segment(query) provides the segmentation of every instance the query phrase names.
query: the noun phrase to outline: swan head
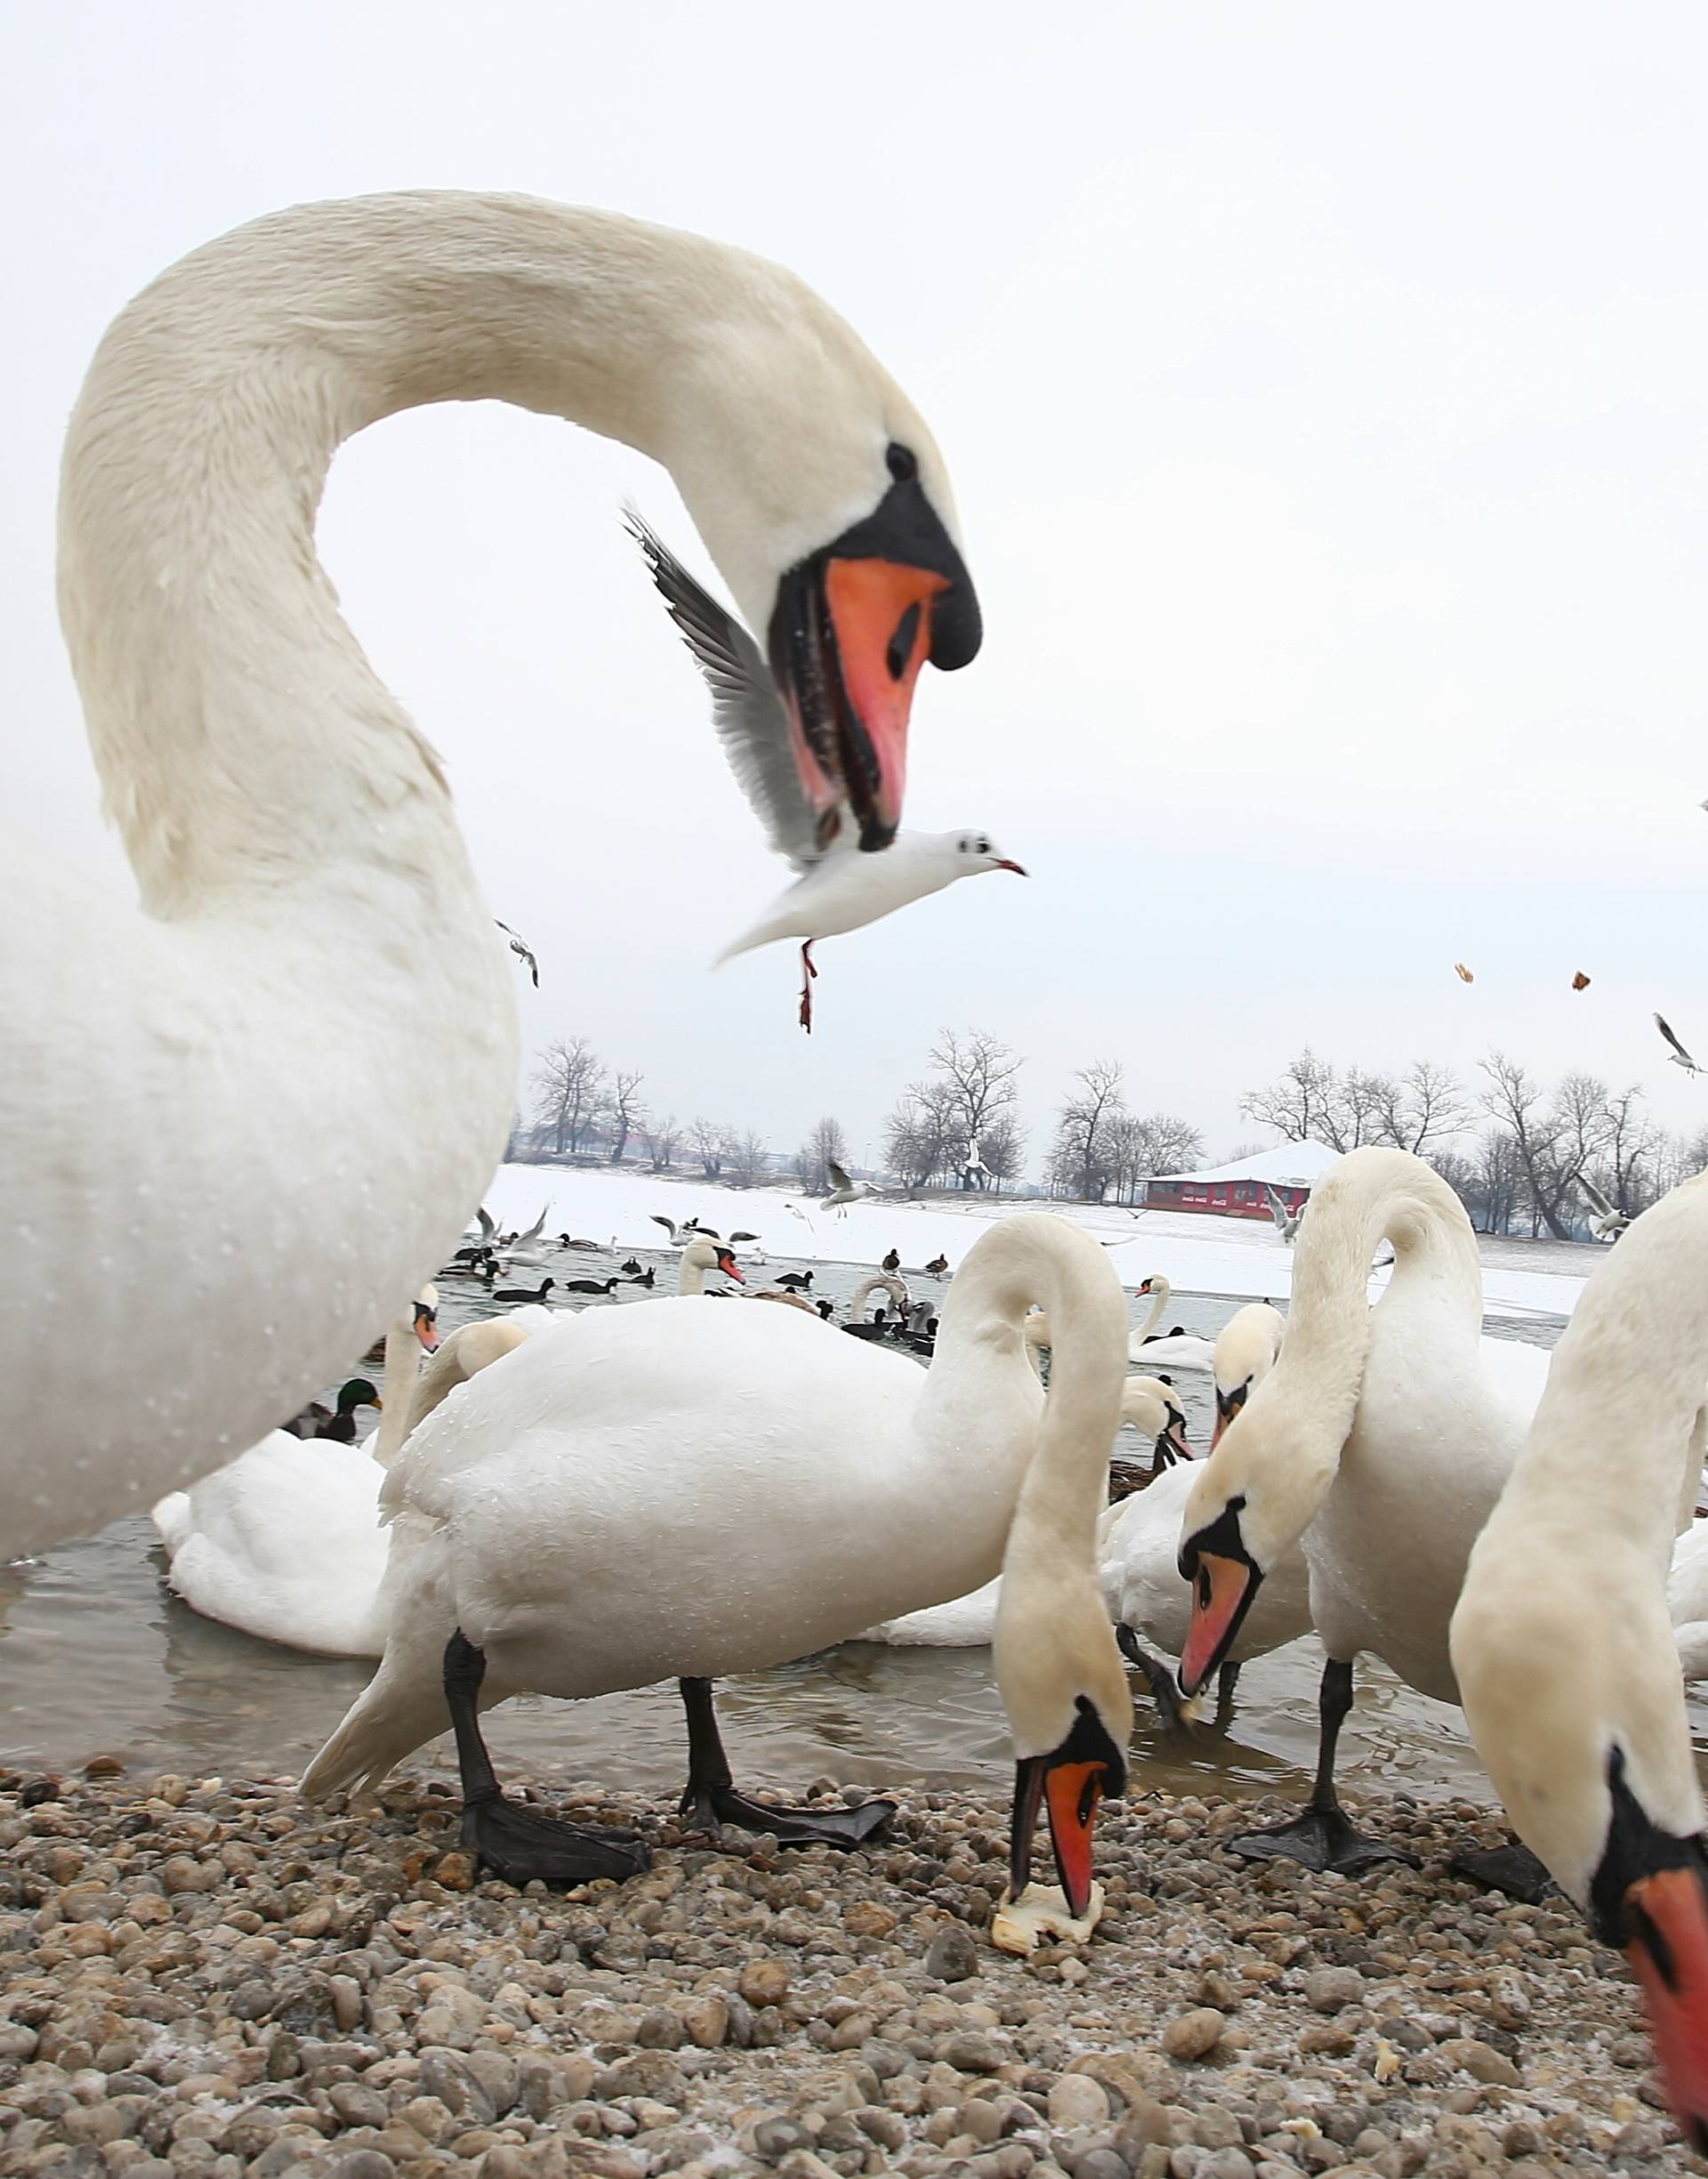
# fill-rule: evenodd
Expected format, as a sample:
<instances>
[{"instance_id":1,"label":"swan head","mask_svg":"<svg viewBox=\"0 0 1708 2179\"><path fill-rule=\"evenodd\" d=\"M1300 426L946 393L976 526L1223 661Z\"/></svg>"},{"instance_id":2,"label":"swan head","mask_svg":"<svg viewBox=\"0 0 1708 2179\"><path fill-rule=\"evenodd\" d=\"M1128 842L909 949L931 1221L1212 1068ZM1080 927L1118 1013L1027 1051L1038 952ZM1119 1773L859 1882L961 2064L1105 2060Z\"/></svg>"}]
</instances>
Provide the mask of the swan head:
<instances>
[{"instance_id":1,"label":"swan head","mask_svg":"<svg viewBox=\"0 0 1708 2179\"><path fill-rule=\"evenodd\" d=\"M728 350L712 336L695 359L702 373L695 429L668 452L668 464L695 523L762 646L788 720L799 779L826 846L840 829L843 805L852 811L864 850L888 847L901 820L912 695L924 663L949 671L969 663L981 645L980 609L958 544L947 471L924 422L846 326L798 286L786 310L759 324L745 315Z\"/></svg>"},{"instance_id":2,"label":"swan head","mask_svg":"<svg viewBox=\"0 0 1708 2179\"><path fill-rule=\"evenodd\" d=\"M1704 1856L1703 1798L1696 1772L1683 1688L1664 1598L1649 1554L1603 1531L1583 1535L1575 1514L1541 1507L1511 1485L1474 1547L1449 1634L1454 1673L1475 1744L1513 1827L1607 1944L1623 1952L1641 1989L1661 2072L1681 2132L1699 2153L1708 2153L1708 1857ZM1543 1522L1567 1526L1563 1552Z\"/></svg>"},{"instance_id":3,"label":"swan head","mask_svg":"<svg viewBox=\"0 0 1708 2179\"><path fill-rule=\"evenodd\" d=\"M436 1288L430 1284L423 1287L413 1303L412 1328L420 1344L426 1353L431 1354L440 1343L437 1325L438 1297Z\"/></svg>"},{"instance_id":4,"label":"swan head","mask_svg":"<svg viewBox=\"0 0 1708 2179\"><path fill-rule=\"evenodd\" d=\"M1032 1754L1018 1754L1011 1830L1010 1897L1018 1901L1029 1883L1035 1836L1041 1810L1045 1815L1060 1884L1071 1914L1082 1917L1090 1906L1093 1876L1093 1833L1097 1810L1105 1797L1120 1797L1126 1785L1126 1763L1123 1747L1099 1702L1082 1692L1074 1696L1069 1722L1050 1747ZM1123 1674L1119 1704L1127 1713L1117 1727L1124 1734L1131 1731L1131 1710ZM1111 1635L1109 1648L1119 1663Z\"/></svg>"},{"instance_id":5,"label":"swan head","mask_svg":"<svg viewBox=\"0 0 1708 2179\"><path fill-rule=\"evenodd\" d=\"M745 1285L745 1276L738 1266L731 1248L719 1241L700 1237L690 1241L682 1259L683 1264L704 1271L716 1270L733 1279L739 1285Z\"/></svg>"},{"instance_id":6,"label":"swan head","mask_svg":"<svg viewBox=\"0 0 1708 2179\"><path fill-rule=\"evenodd\" d=\"M1309 1526L1333 1483L1340 1445L1326 1448L1279 1395L1273 1376L1250 1392L1199 1470L1184 1509L1178 1570L1193 1590L1190 1626L1180 1660L1180 1683L1186 1695L1195 1694L1226 1659L1266 1577Z\"/></svg>"},{"instance_id":7,"label":"swan head","mask_svg":"<svg viewBox=\"0 0 1708 2179\"><path fill-rule=\"evenodd\" d=\"M1217 1337L1213 1349L1213 1373L1216 1413L1211 1451L1215 1449L1228 1426L1243 1408L1253 1389L1268 1374L1278 1352L1285 1322L1269 1303L1250 1303L1235 1313Z\"/></svg>"}]
</instances>

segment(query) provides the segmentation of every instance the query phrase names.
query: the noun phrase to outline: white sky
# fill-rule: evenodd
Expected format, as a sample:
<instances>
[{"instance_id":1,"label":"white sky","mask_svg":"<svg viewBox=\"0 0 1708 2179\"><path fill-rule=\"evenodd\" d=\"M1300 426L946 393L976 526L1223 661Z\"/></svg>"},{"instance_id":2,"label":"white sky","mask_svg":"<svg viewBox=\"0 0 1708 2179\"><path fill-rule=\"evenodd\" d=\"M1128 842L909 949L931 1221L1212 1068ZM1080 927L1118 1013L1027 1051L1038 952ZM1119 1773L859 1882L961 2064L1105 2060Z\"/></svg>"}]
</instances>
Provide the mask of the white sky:
<instances>
[{"instance_id":1,"label":"white sky","mask_svg":"<svg viewBox=\"0 0 1708 2179\"><path fill-rule=\"evenodd\" d=\"M699 229L783 259L842 307L927 413L951 465L988 636L972 668L921 680L906 821L986 827L1035 876L979 879L823 952L816 1036L793 1026L794 956L774 948L707 976L704 963L781 882L716 754L697 683L616 524L626 492L705 570L665 474L625 450L494 407L423 411L381 426L340 456L321 526L324 554L369 654L444 753L494 908L536 945L545 986L524 1010L528 1043L577 1030L646 1070L657 1104L754 1124L782 1149L833 1109L862 1149L943 1021L985 1025L1024 1051L1034 1142L1069 1069L1096 1053L1125 1059L1134 1103L1185 1111L1218 1153L1243 1134L1234 1100L1307 1039L1335 1058L1396 1067L1422 1053L1463 1068L1497 1040L1549 1075L1573 1064L1647 1085L1671 1125L1708 1118L1708 1090L1663 1065L1648 1009L1708 1046L1700 903L1708 837L1703 589L1708 572L1708 17L1691 6L921 6L374 4L119 6L110 0L13 29L0 176L12 210L0 425L0 642L11 693L5 771L14 812L77 859L115 872L51 601L54 472L64 418L103 324L154 271L204 238L287 201L400 186L512 187Z\"/></svg>"}]
</instances>

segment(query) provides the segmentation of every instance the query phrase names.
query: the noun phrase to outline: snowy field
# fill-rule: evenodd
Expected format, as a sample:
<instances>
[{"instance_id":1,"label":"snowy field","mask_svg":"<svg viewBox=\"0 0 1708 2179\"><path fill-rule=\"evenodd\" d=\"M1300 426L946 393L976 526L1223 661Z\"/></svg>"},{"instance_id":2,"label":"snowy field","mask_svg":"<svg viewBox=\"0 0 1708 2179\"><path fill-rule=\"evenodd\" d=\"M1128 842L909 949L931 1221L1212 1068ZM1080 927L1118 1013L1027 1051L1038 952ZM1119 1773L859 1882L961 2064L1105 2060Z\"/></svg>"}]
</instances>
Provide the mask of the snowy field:
<instances>
[{"instance_id":1,"label":"snowy field","mask_svg":"<svg viewBox=\"0 0 1708 2179\"><path fill-rule=\"evenodd\" d=\"M1008 1197L971 1196L963 1202L858 1202L840 1216L794 1190L766 1188L745 1190L642 1171L513 1165L499 1168L487 1196L487 1209L505 1230L530 1226L544 1204L551 1207L550 1230L624 1247L667 1246L666 1235L649 1217L654 1212L680 1222L697 1216L725 1236L734 1230L756 1232L766 1252L781 1259L876 1263L894 1247L910 1271L943 1253L954 1269L986 1224L1019 1210L1046 1210L1068 1218L1101 1240L1117 1243L1113 1258L1127 1288L1161 1273L1179 1290L1220 1296L1282 1300L1290 1295L1292 1255L1269 1223L1182 1213L1019 1202ZM1503 1239L1482 1242L1486 1310L1493 1316L1569 1315L1601 1250L1585 1246L1528 1245Z\"/></svg>"}]
</instances>

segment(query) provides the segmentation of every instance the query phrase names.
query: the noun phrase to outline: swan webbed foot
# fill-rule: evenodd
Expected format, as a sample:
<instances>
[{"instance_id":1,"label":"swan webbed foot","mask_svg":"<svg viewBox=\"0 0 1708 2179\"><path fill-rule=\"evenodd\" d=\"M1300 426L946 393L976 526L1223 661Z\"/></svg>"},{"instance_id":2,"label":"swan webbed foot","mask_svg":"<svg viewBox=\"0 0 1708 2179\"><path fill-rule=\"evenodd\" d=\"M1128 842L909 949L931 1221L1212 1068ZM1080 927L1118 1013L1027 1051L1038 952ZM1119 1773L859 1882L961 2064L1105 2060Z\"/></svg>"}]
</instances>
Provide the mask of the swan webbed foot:
<instances>
[{"instance_id":1,"label":"swan webbed foot","mask_svg":"<svg viewBox=\"0 0 1708 2179\"><path fill-rule=\"evenodd\" d=\"M1123 1623L1116 1626L1116 1642L1124 1656L1145 1675L1162 1727L1172 1733L1189 1731L1190 1723L1173 1673L1164 1661L1144 1649L1132 1627Z\"/></svg>"},{"instance_id":2,"label":"swan webbed foot","mask_svg":"<svg viewBox=\"0 0 1708 2179\"><path fill-rule=\"evenodd\" d=\"M1535 1905L1551 1895L1558 1895L1558 1890L1544 1864L1527 1847L1515 1840L1502 1849L1484 1850L1465 1846L1454 1851L1448 1861L1449 1871L1486 1889L1498 1889L1522 1903Z\"/></svg>"},{"instance_id":3,"label":"swan webbed foot","mask_svg":"<svg viewBox=\"0 0 1708 2179\"><path fill-rule=\"evenodd\" d=\"M691 1786L682 1797L681 1817L695 1828L714 1834L725 1824L774 1837L779 1845L827 1844L842 1849L857 1848L884 1828L896 1812L896 1804L878 1797L854 1807L778 1807L754 1800L725 1785L709 1784L697 1788Z\"/></svg>"},{"instance_id":4,"label":"swan webbed foot","mask_svg":"<svg viewBox=\"0 0 1708 2179\"><path fill-rule=\"evenodd\" d=\"M1282 1824L1228 1840L1229 1850L1249 1860L1284 1858L1295 1860L1312 1871L1353 1875L1382 1862L1395 1861L1415 1868L1419 1863L1411 1854L1358 1832L1338 1806L1331 1808L1307 1808L1298 1817Z\"/></svg>"},{"instance_id":5,"label":"swan webbed foot","mask_svg":"<svg viewBox=\"0 0 1708 2179\"><path fill-rule=\"evenodd\" d=\"M466 1804L462 1818L461 1840L487 1871L520 1889L536 1879L551 1887L569 1887L608 1877L619 1883L651 1866L651 1852L634 1832L577 1827L500 1796Z\"/></svg>"}]
</instances>

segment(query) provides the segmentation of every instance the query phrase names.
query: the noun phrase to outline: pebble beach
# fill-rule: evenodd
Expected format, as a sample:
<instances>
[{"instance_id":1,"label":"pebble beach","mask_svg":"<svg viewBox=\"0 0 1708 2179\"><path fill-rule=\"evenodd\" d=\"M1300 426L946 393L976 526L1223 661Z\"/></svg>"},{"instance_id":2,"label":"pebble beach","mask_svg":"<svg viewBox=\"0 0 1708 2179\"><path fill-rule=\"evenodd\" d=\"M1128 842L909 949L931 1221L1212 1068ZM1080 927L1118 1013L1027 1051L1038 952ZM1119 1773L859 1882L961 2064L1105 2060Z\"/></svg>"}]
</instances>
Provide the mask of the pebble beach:
<instances>
[{"instance_id":1,"label":"pebble beach","mask_svg":"<svg viewBox=\"0 0 1708 2179\"><path fill-rule=\"evenodd\" d=\"M656 1848L649 1872L558 1896L483 1879L457 1844L456 1802L442 1782L394 1784L380 1814L305 1810L289 1780L136 1777L99 1758L82 1772L0 1776L0 2170L93 2179L515 2179L777 2172L790 2179L898 2171L932 2179L1294 2179L1294 2175L1684 2173L1696 2168L1665 2115L1634 1986L1563 1901L1524 1906L1449 1875L1453 1850L1503 1843L1495 1818L1476 1805L1362 1796L1358 1820L1417 1858L1349 1880L1238 1860L1221 1841L1287 1812L1281 1803L1137 1793L1100 1819L1097 1855L1107 1911L1090 1944L1004 1957L986 1933L1006 1876L1006 1798L906 1789L890 1831L862 1853L682 1835L668 1802L555 1784L545 1798L572 1820L635 1825Z\"/></svg>"}]
</instances>

